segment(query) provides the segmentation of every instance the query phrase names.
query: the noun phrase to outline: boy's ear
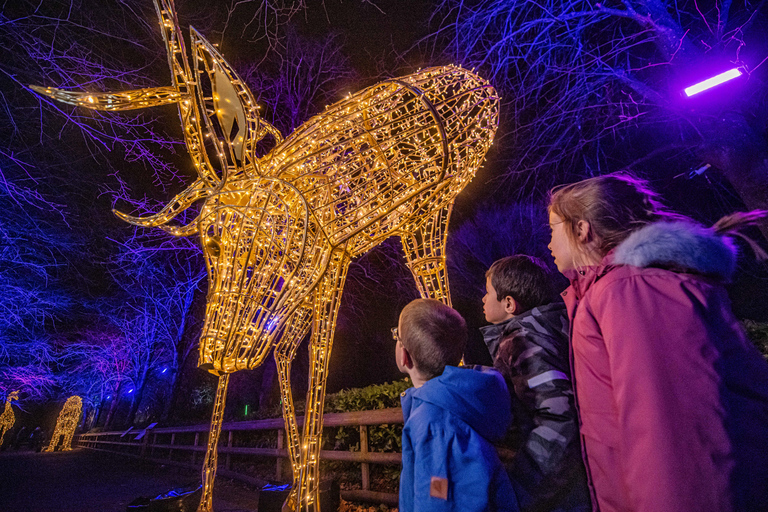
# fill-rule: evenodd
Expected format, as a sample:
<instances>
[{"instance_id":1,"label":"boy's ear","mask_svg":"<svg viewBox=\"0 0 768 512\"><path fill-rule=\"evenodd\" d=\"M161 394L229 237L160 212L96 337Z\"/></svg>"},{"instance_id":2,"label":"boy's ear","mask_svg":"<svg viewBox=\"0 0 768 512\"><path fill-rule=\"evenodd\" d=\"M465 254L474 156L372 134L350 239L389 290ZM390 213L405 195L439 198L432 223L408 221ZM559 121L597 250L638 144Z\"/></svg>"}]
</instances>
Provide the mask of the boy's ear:
<instances>
[{"instance_id":1,"label":"boy's ear","mask_svg":"<svg viewBox=\"0 0 768 512\"><path fill-rule=\"evenodd\" d=\"M410 369L414 367L413 361L407 349L404 346L400 352L399 352L401 359L399 362L401 366Z\"/></svg>"},{"instance_id":2,"label":"boy's ear","mask_svg":"<svg viewBox=\"0 0 768 512\"><path fill-rule=\"evenodd\" d=\"M517 309L518 305L516 301L510 296L506 296L503 300L504 305L504 309L507 314L514 315Z\"/></svg>"}]
</instances>

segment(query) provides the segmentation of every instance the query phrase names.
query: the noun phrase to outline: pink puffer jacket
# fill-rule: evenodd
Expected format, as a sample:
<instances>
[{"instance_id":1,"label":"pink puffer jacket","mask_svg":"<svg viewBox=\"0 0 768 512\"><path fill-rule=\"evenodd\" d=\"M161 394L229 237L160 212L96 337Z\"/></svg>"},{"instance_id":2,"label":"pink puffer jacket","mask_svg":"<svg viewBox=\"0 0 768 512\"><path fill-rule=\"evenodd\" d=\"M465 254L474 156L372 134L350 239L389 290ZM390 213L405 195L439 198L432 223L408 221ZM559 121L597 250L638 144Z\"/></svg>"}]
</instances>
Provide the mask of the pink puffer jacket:
<instances>
[{"instance_id":1,"label":"pink puffer jacket","mask_svg":"<svg viewBox=\"0 0 768 512\"><path fill-rule=\"evenodd\" d=\"M715 235L711 230L683 222L651 224L634 233L603 260L602 265L573 273L570 287L563 293L571 319L572 361L584 459L590 479L594 509L599 511L668 512L768 511L768 365L748 339L733 314L722 282L729 278L735 266L736 251L729 240Z\"/></svg>"}]
</instances>

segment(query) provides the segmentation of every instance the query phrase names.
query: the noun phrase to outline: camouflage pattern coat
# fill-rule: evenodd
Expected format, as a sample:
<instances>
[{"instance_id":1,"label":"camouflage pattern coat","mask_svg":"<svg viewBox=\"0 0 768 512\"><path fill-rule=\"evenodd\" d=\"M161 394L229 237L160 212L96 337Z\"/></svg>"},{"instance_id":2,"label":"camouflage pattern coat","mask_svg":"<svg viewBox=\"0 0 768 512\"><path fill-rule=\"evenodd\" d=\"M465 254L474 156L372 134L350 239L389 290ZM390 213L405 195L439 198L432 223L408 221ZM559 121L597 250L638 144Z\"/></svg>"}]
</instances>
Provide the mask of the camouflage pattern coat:
<instances>
[{"instance_id":1,"label":"camouflage pattern coat","mask_svg":"<svg viewBox=\"0 0 768 512\"><path fill-rule=\"evenodd\" d=\"M569 327L565 305L557 302L532 309L505 322L480 328L493 359L495 368L501 372L508 384L512 397L513 424L511 438L516 454L508 470L523 512L554 511L585 511L591 509L585 471L581 457L577 416L571 382L568 346Z\"/></svg>"}]
</instances>

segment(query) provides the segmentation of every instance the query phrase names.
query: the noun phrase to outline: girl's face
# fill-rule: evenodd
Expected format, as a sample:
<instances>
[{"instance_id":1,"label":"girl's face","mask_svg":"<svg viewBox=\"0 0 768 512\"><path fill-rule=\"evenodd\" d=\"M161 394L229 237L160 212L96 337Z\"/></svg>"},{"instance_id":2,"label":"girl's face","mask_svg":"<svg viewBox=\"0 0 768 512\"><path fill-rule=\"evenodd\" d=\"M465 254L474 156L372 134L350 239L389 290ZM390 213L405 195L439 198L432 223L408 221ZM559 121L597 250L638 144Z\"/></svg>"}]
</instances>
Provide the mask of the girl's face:
<instances>
[{"instance_id":1,"label":"girl's face","mask_svg":"<svg viewBox=\"0 0 768 512\"><path fill-rule=\"evenodd\" d=\"M570 238L566 232L566 226L564 220L554 213L550 211L549 218L549 223L551 231L551 240L548 247L555 260L555 264L561 273L575 268L574 256L576 255Z\"/></svg>"}]
</instances>

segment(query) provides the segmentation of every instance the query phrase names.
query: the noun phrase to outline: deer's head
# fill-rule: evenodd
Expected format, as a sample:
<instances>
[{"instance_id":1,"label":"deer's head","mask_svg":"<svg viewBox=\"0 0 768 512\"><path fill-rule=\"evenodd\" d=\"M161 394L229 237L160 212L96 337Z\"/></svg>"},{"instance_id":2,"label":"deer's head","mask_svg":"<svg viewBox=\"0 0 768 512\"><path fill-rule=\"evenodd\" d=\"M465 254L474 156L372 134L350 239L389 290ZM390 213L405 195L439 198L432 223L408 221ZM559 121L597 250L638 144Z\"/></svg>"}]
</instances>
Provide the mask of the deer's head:
<instances>
[{"instance_id":1,"label":"deer's head","mask_svg":"<svg viewBox=\"0 0 768 512\"><path fill-rule=\"evenodd\" d=\"M211 44L194 29L190 29L191 56L187 54L172 0L155 0L171 70L173 86L111 93L82 93L32 86L37 92L71 104L107 111L130 110L171 103L178 104L187 147L198 174L198 179L157 214L143 219L115 212L123 220L143 227L159 227L176 236L200 235L209 272L209 298L204 329L201 341L200 364L216 374L256 366L268 352L273 335L264 335L276 331L280 323L279 309L284 306L285 284L297 274L307 237L313 236L307 225L307 211L299 196L285 182L261 176L256 149L257 142L270 133L278 143L283 139L279 132L260 118L254 98L244 82ZM176 217L200 199L205 200L196 219L182 227L169 224Z\"/></svg>"}]
</instances>

